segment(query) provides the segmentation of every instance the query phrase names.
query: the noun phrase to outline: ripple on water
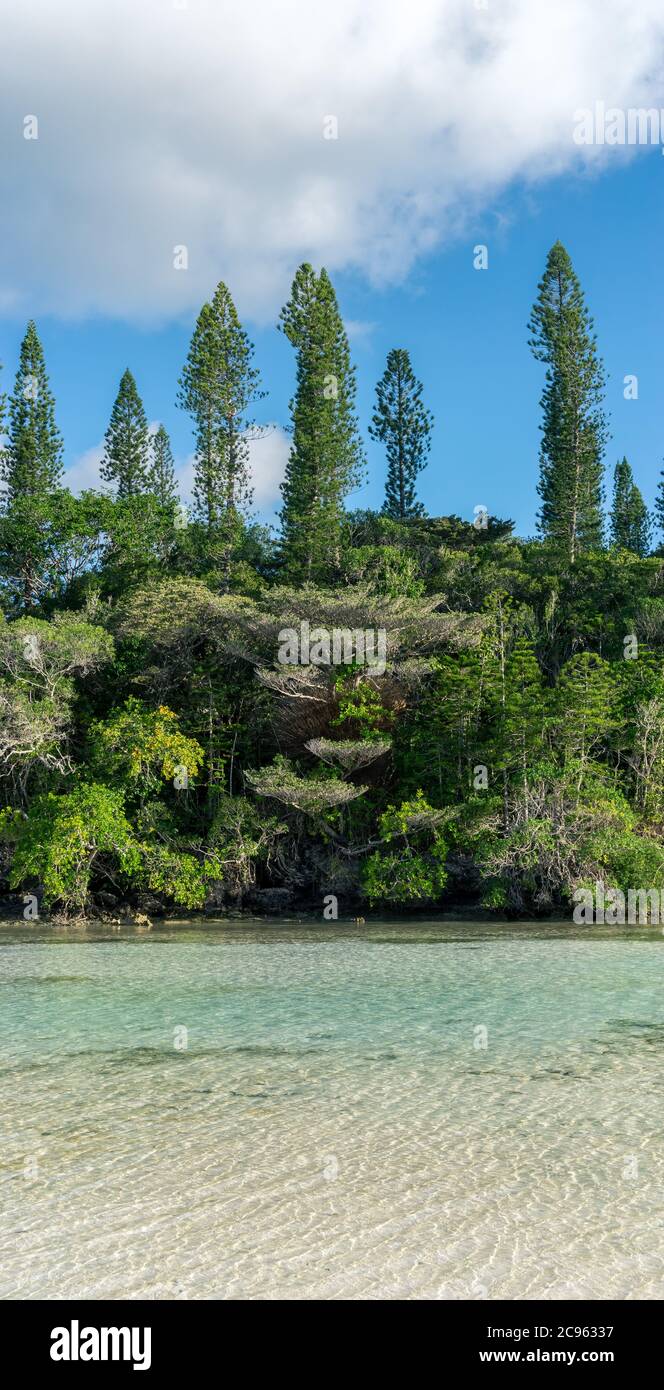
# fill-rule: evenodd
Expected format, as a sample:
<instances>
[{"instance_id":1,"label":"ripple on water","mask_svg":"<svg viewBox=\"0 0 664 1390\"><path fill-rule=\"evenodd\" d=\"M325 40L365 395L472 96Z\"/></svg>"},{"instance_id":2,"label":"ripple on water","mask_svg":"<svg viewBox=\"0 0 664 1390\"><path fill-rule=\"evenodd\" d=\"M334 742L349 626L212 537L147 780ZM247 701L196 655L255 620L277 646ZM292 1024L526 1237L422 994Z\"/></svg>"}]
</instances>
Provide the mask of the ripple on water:
<instances>
[{"instance_id":1,"label":"ripple on water","mask_svg":"<svg viewBox=\"0 0 664 1390\"><path fill-rule=\"evenodd\" d=\"M664 1148L660 1046L664 1039L663 942L618 935L605 939L537 927L492 933L485 927L428 925L312 935L301 930L196 933L196 940L132 941L18 942L0 950L3 1009L0 1291L1 1297L296 1298L659 1298L664 1270Z\"/></svg>"}]
</instances>

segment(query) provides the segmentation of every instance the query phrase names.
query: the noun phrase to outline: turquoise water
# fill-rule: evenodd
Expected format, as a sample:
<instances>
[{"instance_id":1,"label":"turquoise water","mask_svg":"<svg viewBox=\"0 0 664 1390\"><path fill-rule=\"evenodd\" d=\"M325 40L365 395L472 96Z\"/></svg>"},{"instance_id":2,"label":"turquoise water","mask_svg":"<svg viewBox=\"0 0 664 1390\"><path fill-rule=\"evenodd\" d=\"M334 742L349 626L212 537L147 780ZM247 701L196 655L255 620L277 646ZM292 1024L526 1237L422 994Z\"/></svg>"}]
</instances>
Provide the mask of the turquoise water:
<instances>
[{"instance_id":1,"label":"turquoise water","mask_svg":"<svg viewBox=\"0 0 664 1390\"><path fill-rule=\"evenodd\" d=\"M0 939L1 1050L0 1055L0 1296L7 1298L660 1298L664 1271L664 940L659 929L436 923L167 929L144 933L4 927Z\"/></svg>"}]
</instances>

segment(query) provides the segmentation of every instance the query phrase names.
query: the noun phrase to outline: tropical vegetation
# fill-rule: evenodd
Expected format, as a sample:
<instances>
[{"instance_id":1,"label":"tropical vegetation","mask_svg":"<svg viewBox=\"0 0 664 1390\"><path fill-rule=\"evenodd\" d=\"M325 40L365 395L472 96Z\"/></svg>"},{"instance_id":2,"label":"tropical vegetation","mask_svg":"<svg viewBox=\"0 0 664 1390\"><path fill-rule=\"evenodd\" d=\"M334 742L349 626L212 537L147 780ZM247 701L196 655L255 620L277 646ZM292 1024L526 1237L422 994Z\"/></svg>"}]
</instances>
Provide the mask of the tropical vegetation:
<instances>
[{"instance_id":1,"label":"tropical vegetation","mask_svg":"<svg viewBox=\"0 0 664 1390\"><path fill-rule=\"evenodd\" d=\"M566 250L558 242L550 252L529 323L531 349L542 368L538 534L519 539L508 518L428 516L416 490L435 441L441 496L445 493L444 442L406 348L390 350L368 429L386 455L386 499L380 511L350 509L349 497L367 471L349 343L330 277L301 265L278 325L295 352L290 444L278 535L251 514L251 440L259 432L253 409L264 392L250 340L224 283L200 311L177 392L194 430L194 486L188 509L178 496L173 452L165 426L152 427L131 370L122 375L105 438L101 488L73 496L63 481L63 447L43 351L34 322L25 331L12 395L0 399L0 871L9 904L33 894L45 910L79 914L112 913L125 903L155 911L321 910L332 894L341 912L471 906L502 913L569 912L575 888L599 881L624 889L664 885L664 553L656 541L664 526L664 484L651 517L625 457L616 463L608 516L604 480L608 437L602 362L584 295ZM312 633L383 633L386 661L278 661L282 633L305 624Z\"/></svg>"}]
</instances>

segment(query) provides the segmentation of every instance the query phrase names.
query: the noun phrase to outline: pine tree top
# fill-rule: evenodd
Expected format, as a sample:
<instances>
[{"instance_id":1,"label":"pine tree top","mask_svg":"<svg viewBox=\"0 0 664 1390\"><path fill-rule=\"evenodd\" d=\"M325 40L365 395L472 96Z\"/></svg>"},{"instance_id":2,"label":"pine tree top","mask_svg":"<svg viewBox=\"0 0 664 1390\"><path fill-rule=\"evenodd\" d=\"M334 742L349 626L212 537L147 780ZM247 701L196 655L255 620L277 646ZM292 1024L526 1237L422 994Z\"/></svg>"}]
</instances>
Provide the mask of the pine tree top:
<instances>
[{"instance_id":1,"label":"pine tree top","mask_svg":"<svg viewBox=\"0 0 664 1390\"><path fill-rule=\"evenodd\" d=\"M14 387L9 404L9 438L7 448L3 451L1 472L9 497L35 497L59 486L61 480L63 443L55 419L55 402L50 390L43 349L34 320L30 320L20 346L19 361Z\"/></svg>"},{"instance_id":2,"label":"pine tree top","mask_svg":"<svg viewBox=\"0 0 664 1390\"><path fill-rule=\"evenodd\" d=\"M118 498L129 497L146 490L147 482L149 440L147 416L132 372L127 367L122 375L105 437L105 450L100 472L105 480L116 485Z\"/></svg>"}]
</instances>

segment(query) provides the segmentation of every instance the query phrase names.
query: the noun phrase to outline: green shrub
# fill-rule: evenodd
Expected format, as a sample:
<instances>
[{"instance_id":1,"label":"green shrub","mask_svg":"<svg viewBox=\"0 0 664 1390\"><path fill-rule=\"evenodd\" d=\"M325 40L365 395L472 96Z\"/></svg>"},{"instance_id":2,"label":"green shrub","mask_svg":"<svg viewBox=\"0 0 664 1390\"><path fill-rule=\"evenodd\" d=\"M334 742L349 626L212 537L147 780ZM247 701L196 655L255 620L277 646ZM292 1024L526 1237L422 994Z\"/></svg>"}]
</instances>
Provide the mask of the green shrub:
<instances>
[{"instance_id":1,"label":"green shrub","mask_svg":"<svg viewBox=\"0 0 664 1390\"><path fill-rule=\"evenodd\" d=\"M81 784L66 796L47 793L34 798L27 816L7 810L0 815L0 836L15 846L8 879L13 889L33 881L42 886L47 906L58 902L67 911L82 912L86 905L92 873L103 855L125 875L130 877L139 870L141 862L140 850L124 812L124 799L121 792L96 784Z\"/></svg>"},{"instance_id":2,"label":"green shrub","mask_svg":"<svg viewBox=\"0 0 664 1390\"><path fill-rule=\"evenodd\" d=\"M447 883L446 861L447 845L439 827L445 816L430 806L420 790L414 800L403 802L400 807L390 806L379 819L379 829L386 847L371 855L364 866L363 889L369 901L395 905L437 900Z\"/></svg>"}]
</instances>

